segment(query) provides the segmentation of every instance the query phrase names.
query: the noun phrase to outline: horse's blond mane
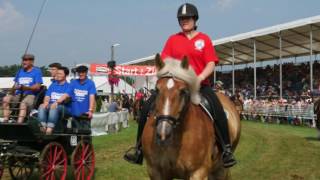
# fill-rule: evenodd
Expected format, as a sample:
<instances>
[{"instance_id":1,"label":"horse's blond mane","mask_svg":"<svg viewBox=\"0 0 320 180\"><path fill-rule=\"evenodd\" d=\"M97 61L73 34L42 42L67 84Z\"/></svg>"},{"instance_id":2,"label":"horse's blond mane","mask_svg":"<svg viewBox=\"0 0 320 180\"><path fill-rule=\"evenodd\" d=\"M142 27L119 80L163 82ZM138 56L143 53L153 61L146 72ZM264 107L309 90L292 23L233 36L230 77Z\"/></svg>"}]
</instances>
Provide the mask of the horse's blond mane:
<instances>
[{"instance_id":1,"label":"horse's blond mane","mask_svg":"<svg viewBox=\"0 0 320 180\"><path fill-rule=\"evenodd\" d=\"M200 103L200 96L199 94L200 84L198 81L197 76L193 69L189 66L187 69L183 68L181 64L182 62L183 61L172 58L168 58L164 59L164 67L163 67L157 72L157 76L158 78L170 76L182 80L188 84L191 94L191 102L197 105Z\"/></svg>"}]
</instances>

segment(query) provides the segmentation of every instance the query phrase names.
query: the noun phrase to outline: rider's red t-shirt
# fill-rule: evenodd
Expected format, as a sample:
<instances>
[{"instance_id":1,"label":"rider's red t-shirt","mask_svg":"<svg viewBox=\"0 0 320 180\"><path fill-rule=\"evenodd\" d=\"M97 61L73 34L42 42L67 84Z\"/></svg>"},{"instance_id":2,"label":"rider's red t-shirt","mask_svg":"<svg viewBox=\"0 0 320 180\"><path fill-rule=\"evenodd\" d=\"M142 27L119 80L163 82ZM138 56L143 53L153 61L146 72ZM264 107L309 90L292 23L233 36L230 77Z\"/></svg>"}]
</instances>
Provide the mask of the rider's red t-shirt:
<instances>
[{"instance_id":1,"label":"rider's red t-shirt","mask_svg":"<svg viewBox=\"0 0 320 180\"><path fill-rule=\"evenodd\" d=\"M161 54L161 58L164 59L168 57L171 57L175 59L183 59L184 56L187 56L189 60L189 63L193 68L198 76L204 69L207 63L211 62L215 62L217 64L219 60L217 56L211 40L206 34L199 32L196 36L191 39L187 38L184 33L180 32L169 37ZM207 84L210 82L206 80L202 83Z\"/></svg>"}]
</instances>

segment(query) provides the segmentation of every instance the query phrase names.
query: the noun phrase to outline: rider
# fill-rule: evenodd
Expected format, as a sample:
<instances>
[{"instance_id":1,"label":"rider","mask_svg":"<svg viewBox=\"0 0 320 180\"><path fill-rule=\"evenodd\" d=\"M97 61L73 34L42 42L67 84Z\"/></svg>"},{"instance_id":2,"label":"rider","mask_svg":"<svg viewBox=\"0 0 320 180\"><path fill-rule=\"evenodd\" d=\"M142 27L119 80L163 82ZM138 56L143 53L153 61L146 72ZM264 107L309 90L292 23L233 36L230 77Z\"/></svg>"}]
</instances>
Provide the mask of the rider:
<instances>
[{"instance_id":1,"label":"rider","mask_svg":"<svg viewBox=\"0 0 320 180\"><path fill-rule=\"evenodd\" d=\"M215 53L215 50L209 37L205 34L197 31L196 21L198 20L198 13L197 9L193 4L185 3L179 7L177 14L178 21L182 31L169 37L161 54L162 58L171 57L177 59L182 59L186 55L188 56L190 64L198 76L198 78L201 83L201 92L206 98L208 100L213 111L211 113L214 117L216 130L218 139L221 145L222 153L222 160L225 167L230 167L236 164L236 161L232 153L227 123L227 119L221 104L216 95L210 86L208 78L214 70L216 62L218 64L218 58ZM145 123L147 119L148 113L152 104L155 100L156 95L152 95L143 107L139 123L137 138L137 143L135 147L135 152L128 152L124 155L124 159L132 163L141 164L143 159L141 144L141 137Z\"/></svg>"}]
</instances>

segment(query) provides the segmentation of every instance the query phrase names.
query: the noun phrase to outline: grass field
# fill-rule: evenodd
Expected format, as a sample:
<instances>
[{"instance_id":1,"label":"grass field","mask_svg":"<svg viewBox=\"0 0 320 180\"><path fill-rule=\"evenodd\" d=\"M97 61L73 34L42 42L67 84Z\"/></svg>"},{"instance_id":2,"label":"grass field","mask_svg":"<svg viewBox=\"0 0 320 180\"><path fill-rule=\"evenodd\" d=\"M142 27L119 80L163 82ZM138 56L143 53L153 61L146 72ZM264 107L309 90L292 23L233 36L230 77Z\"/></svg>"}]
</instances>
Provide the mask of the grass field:
<instances>
[{"instance_id":1,"label":"grass field","mask_svg":"<svg viewBox=\"0 0 320 180\"><path fill-rule=\"evenodd\" d=\"M315 140L317 130L308 128L283 125L269 124L264 124L246 121L242 121L242 133L240 143L236 151L236 156L239 164L232 168L232 175L233 179L253 180L262 179L271 179L275 180L284 179L305 179L316 180L320 179L320 141ZM125 150L134 143L136 130L136 126L133 122L130 128L122 131L120 133L108 136L95 137L94 142L98 159L97 160L97 166L96 179L102 180L107 179L130 179L135 180L148 179L146 171L144 166L140 166L132 165L122 160L122 156Z\"/></svg>"},{"instance_id":2,"label":"grass field","mask_svg":"<svg viewBox=\"0 0 320 180\"><path fill-rule=\"evenodd\" d=\"M239 163L231 169L232 179L241 180L257 180L262 179L283 180L298 180L302 179L313 180L320 180L320 141L315 140L316 134L316 130L311 128L287 126L288 125L265 124L246 121L242 121L242 133L239 146L236 151L236 157ZM94 137L94 143L96 154L96 170L95 179L100 180L137 180L148 179L145 166L139 166L130 164L122 159L123 154L128 148L134 144L137 125L132 121L130 128L122 130L120 133L104 136Z\"/></svg>"}]
</instances>

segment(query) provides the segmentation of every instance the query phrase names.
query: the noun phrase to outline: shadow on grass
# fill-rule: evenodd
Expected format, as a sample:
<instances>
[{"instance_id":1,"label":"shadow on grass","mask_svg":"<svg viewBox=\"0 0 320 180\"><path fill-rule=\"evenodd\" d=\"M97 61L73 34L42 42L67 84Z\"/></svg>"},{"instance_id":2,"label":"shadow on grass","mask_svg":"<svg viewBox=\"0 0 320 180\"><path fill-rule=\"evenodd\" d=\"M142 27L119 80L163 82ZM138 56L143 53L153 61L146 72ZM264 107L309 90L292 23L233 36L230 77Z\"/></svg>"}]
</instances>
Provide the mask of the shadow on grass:
<instances>
[{"instance_id":1,"label":"shadow on grass","mask_svg":"<svg viewBox=\"0 0 320 180\"><path fill-rule=\"evenodd\" d=\"M315 141L320 143L320 138L318 137L305 137L306 140L311 141Z\"/></svg>"}]
</instances>

